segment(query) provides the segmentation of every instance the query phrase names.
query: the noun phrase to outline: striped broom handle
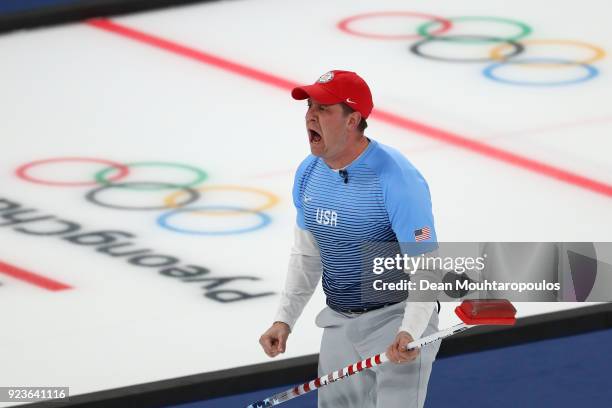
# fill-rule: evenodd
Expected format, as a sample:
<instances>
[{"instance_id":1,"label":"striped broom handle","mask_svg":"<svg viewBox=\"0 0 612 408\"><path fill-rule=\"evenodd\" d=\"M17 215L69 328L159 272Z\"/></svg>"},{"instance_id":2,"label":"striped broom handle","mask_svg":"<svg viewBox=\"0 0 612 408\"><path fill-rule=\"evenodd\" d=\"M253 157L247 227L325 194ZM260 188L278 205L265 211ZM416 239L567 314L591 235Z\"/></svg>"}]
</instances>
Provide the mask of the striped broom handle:
<instances>
[{"instance_id":1,"label":"striped broom handle","mask_svg":"<svg viewBox=\"0 0 612 408\"><path fill-rule=\"evenodd\" d=\"M385 353L381 353L321 377L276 394L263 400L258 401L251 404L246 408L266 408L275 406L292 399L358 373L368 368L371 368L385 363L389 360ZM445 338L468 329L473 326L461 323L456 325L411 342L407 345L407 349L419 348L423 346Z\"/></svg>"}]
</instances>

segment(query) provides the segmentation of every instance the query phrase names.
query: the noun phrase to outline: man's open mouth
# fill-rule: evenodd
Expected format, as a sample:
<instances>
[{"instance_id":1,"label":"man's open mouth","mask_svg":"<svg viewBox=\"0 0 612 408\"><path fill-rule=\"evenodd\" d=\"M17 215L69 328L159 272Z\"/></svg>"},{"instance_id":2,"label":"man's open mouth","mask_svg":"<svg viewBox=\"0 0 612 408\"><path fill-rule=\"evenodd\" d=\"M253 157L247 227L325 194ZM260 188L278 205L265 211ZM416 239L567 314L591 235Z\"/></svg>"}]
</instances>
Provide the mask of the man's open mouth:
<instances>
[{"instance_id":1,"label":"man's open mouth","mask_svg":"<svg viewBox=\"0 0 612 408\"><path fill-rule=\"evenodd\" d=\"M310 129L308 129L309 139L310 143L312 143L316 144L321 142L321 136L317 131Z\"/></svg>"}]
</instances>

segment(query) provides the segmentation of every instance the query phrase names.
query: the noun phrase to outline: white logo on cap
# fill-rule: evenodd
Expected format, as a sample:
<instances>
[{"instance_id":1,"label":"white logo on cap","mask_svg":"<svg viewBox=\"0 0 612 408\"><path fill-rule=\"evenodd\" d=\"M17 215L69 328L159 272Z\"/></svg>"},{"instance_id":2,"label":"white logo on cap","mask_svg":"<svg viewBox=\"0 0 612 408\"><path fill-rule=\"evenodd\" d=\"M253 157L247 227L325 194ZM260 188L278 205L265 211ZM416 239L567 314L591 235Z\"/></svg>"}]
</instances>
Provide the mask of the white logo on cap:
<instances>
[{"instance_id":1,"label":"white logo on cap","mask_svg":"<svg viewBox=\"0 0 612 408\"><path fill-rule=\"evenodd\" d=\"M347 98L346 101L347 103L356 104L356 102L352 101L351 98Z\"/></svg>"},{"instance_id":2,"label":"white logo on cap","mask_svg":"<svg viewBox=\"0 0 612 408\"><path fill-rule=\"evenodd\" d=\"M320 78L316 81L319 83L326 83L330 81L334 78L334 73L331 71L330 71L320 76Z\"/></svg>"}]
</instances>

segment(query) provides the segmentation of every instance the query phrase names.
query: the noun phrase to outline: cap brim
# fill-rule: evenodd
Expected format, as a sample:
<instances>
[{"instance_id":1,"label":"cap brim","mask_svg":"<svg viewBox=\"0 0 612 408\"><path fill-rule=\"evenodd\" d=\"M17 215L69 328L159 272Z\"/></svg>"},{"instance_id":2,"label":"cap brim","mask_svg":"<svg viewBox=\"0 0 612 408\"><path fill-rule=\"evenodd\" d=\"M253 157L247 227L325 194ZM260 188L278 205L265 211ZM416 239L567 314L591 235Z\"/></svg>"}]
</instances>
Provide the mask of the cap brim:
<instances>
[{"instance_id":1,"label":"cap brim","mask_svg":"<svg viewBox=\"0 0 612 408\"><path fill-rule=\"evenodd\" d=\"M312 98L317 102L324 104L334 104L338 103L343 102L343 99L338 97L334 95L328 91L320 84L313 84L294 88L291 93L292 97L297 100L303 100L308 98Z\"/></svg>"}]
</instances>

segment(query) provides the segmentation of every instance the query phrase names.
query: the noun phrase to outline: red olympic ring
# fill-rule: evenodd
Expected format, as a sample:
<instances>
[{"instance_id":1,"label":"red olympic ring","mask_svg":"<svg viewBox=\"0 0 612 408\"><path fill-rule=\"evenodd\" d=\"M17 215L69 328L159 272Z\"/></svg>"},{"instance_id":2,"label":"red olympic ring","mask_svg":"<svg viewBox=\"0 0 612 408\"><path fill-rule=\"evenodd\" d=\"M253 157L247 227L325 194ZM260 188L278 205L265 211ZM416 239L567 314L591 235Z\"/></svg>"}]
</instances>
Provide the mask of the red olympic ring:
<instances>
[{"instance_id":1,"label":"red olympic ring","mask_svg":"<svg viewBox=\"0 0 612 408\"><path fill-rule=\"evenodd\" d=\"M348 26L355 21L375 17L386 17L390 16L394 17L401 16L417 17L436 21L441 24L440 28L430 33L431 35L435 35L443 33L447 31L451 28L452 24L450 20L434 15L415 12L393 11L389 11L385 12L376 12L366 13L350 16L340 21L337 25L339 29L349 34L373 39L388 40L418 39L423 37L418 34L398 35L373 34L354 30Z\"/></svg>"},{"instance_id":2,"label":"red olympic ring","mask_svg":"<svg viewBox=\"0 0 612 408\"><path fill-rule=\"evenodd\" d=\"M60 162L89 162L98 163L118 169L118 173L112 177L109 177L109 181L116 181L126 176L129 172L129 167L123 164L103 159L82 157L61 157L57 158L53 158L35 161L23 164L15 170L17 177L30 182L40 184L54 186L96 186L100 185L96 181L78 182L65 182L44 180L32 177L26 172L33 167L46 164Z\"/></svg>"}]
</instances>

